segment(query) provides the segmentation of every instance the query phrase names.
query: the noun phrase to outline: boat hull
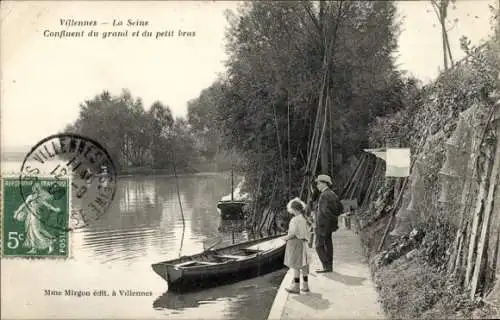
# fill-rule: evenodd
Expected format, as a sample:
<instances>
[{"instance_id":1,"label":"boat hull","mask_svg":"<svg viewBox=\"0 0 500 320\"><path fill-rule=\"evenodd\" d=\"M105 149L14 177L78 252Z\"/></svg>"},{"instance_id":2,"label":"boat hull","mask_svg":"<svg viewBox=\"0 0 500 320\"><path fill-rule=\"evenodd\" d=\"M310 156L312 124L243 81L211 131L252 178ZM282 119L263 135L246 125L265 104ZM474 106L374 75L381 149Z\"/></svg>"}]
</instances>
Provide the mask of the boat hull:
<instances>
[{"instance_id":1,"label":"boat hull","mask_svg":"<svg viewBox=\"0 0 500 320\"><path fill-rule=\"evenodd\" d=\"M153 270L168 283L168 291L180 292L195 291L226 284L233 283L246 279L259 276L280 269L284 267L283 261L285 252L285 243L282 246L266 252L240 260L211 265L186 268L179 268L174 264L165 262L152 265Z\"/></svg>"}]
</instances>

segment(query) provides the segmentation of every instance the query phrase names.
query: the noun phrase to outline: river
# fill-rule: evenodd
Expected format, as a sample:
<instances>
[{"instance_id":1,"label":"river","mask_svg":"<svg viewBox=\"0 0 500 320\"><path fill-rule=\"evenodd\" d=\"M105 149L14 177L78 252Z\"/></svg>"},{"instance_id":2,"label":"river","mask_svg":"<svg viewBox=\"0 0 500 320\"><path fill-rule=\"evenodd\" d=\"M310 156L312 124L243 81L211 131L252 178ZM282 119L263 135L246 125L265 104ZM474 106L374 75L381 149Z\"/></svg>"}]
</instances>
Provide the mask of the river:
<instances>
[{"instance_id":1,"label":"river","mask_svg":"<svg viewBox=\"0 0 500 320\"><path fill-rule=\"evenodd\" d=\"M179 179L180 198L185 219L185 228L183 226L175 179L171 177L127 177L119 178L115 199L111 207L97 224L70 233L71 258L67 260L47 259L30 260L2 259L2 316L6 318L18 316L44 318L111 318L226 319L265 319L271 307L274 297L286 270L282 270L256 278L195 293L175 294L168 292L166 282L154 273L151 268L152 263L198 252L222 238L225 244L242 241L249 237L245 232L219 232L220 221L216 208L216 201L222 196L230 192L230 176L218 174L184 176ZM84 297L46 296L44 290L70 290L79 291L116 290L152 291L152 296L136 297L113 296L103 297L94 296ZM1 171L5 172L5 162Z\"/></svg>"}]
</instances>

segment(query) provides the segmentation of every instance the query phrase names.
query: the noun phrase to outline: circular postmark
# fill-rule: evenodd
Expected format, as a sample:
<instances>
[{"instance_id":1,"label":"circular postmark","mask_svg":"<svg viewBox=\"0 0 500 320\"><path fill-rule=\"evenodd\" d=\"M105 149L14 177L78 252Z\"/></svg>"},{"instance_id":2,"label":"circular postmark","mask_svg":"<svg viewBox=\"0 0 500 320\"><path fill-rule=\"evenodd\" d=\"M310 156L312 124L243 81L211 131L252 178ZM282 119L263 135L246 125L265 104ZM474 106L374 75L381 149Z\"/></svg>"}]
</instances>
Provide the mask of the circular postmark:
<instances>
[{"instance_id":1,"label":"circular postmark","mask_svg":"<svg viewBox=\"0 0 500 320\"><path fill-rule=\"evenodd\" d=\"M75 134L64 133L49 136L36 144L25 157L21 167L19 179L19 189L22 200L33 216L47 227L63 231L69 231L85 227L101 218L112 204L116 189L116 168L107 150L98 142L90 138ZM52 210L60 214L52 215L43 214L43 207L51 207L50 202L58 201L62 204L62 198L67 205L67 211L62 213L60 209Z\"/></svg>"}]
</instances>

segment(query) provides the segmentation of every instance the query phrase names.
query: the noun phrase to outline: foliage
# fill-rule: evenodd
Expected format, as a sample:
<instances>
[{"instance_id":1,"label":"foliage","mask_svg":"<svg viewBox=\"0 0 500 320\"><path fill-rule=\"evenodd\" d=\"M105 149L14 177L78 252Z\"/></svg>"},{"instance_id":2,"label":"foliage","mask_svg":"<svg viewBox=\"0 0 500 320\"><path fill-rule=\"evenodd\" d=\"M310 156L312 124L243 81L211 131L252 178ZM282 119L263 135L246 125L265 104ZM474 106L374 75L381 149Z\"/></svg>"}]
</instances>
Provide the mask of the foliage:
<instances>
[{"instance_id":1,"label":"foliage","mask_svg":"<svg viewBox=\"0 0 500 320\"><path fill-rule=\"evenodd\" d=\"M382 146L388 135L394 136L405 142L404 146L416 147L422 136L434 134L443 128L448 138L454 129L458 114L475 104L484 104L486 97L496 89L500 62L498 58L500 54L498 40L493 39L480 48L468 48L468 42L464 37L462 45L468 56L453 68L442 74L436 81L425 87L409 101L400 112L378 118L370 125L371 138L370 142L372 146Z\"/></svg>"},{"instance_id":2,"label":"foliage","mask_svg":"<svg viewBox=\"0 0 500 320\"><path fill-rule=\"evenodd\" d=\"M170 173L172 169L174 150L176 155L176 165L180 171L192 170L190 164L197 154L187 124L181 119L174 120L171 112L168 106L164 106L161 102L155 102L147 112L144 108L141 99L134 99L128 91L124 90L119 96L112 96L109 92L105 91L80 105L80 112L77 120L65 128L65 132L82 134L102 143L122 171L132 168L166 169Z\"/></svg>"},{"instance_id":3,"label":"foliage","mask_svg":"<svg viewBox=\"0 0 500 320\"><path fill-rule=\"evenodd\" d=\"M370 129L373 146L382 146L387 136L397 136L403 143L403 147L410 147L414 155L413 160L418 158L421 163L425 194L417 214L405 214L411 221L412 226L427 230L427 235L424 244L426 255L426 261L436 267L442 266L447 258L447 250L453 241L460 222L460 216L455 214L461 210L454 208L442 208L438 203L438 198L441 191L441 181L438 173L443 166L446 157L445 142L456 128L459 113L472 107L476 106L479 111L477 119L468 119L473 127L483 127L485 121L484 116L487 112L483 107L491 105L488 96L492 94L496 88L499 67L498 54L498 43L493 39L480 49L469 49L464 40L464 48L469 56L458 65L443 74L433 83L422 89L420 94L406 106L404 110L382 118L378 118L372 125ZM423 136L425 144L419 154L414 154ZM459 193L457 200L461 202Z\"/></svg>"},{"instance_id":4,"label":"foliage","mask_svg":"<svg viewBox=\"0 0 500 320\"><path fill-rule=\"evenodd\" d=\"M470 317L471 310L476 306L465 294L459 282L455 279L446 277L446 267L460 221L460 197L455 197L456 201L441 207L438 202L441 186L437 176L445 161L445 142L456 128L459 113L468 109L473 111L467 121L479 132L485 127L485 116L491 105L491 97L498 88L500 62L498 58L500 54L498 38L493 38L480 48L470 48L470 42L463 37L462 46L467 55L465 59L443 74L433 83L423 88L401 111L378 119L372 123L370 131L373 135L371 142L373 146L381 146L389 134L399 138L414 150L423 136L426 143L421 153L414 157L423 162L424 169L421 173L425 187L425 196L419 209L412 212L412 224L426 233L415 259L407 259L403 257L375 271L377 284L380 288L384 306L390 317L430 318L445 317ZM367 230L368 235L373 230Z\"/></svg>"},{"instance_id":5,"label":"foliage","mask_svg":"<svg viewBox=\"0 0 500 320\"><path fill-rule=\"evenodd\" d=\"M203 90L199 96L199 97L188 102L188 118L187 120L191 128L197 144L198 148L203 156L209 160L213 160L220 152L221 144L221 136L220 129L216 122L218 105L222 104L222 98L224 86L219 80L209 87Z\"/></svg>"},{"instance_id":6,"label":"foliage","mask_svg":"<svg viewBox=\"0 0 500 320\"><path fill-rule=\"evenodd\" d=\"M389 318L402 319L419 319L454 318L458 317L469 318L473 304L467 301L467 297L461 293L460 289L454 279L448 279L441 273L421 259L421 255L417 255L414 259L408 260L404 258L397 260L392 264L384 267L376 271L375 281L380 289L380 295L382 304Z\"/></svg>"},{"instance_id":7,"label":"foliage","mask_svg":"<svg viewBox=\"0 0 500 320\"><path fill-rule=\"evenodd\" d=\"M420 81L412 77L404 78L393 89L393 96L399 98L399 107L397 111L386 116L377 117L370 123L369 134L369 143L371 147L385 147L387 141L396 138L403 146L408 144L409 134L412 117L416 111L421 97L421 90Z\"/></svg>"},{"instance_id":8,"label":"foliage","mask_svg":"<svg viewBox=\"0 0 500 320\"><path fill-rule=\"evenodd\" d=\"M203 134L209 134L206 153L212 155L216 147L215 136L220 133L222 137L218 147L233 149L245 159L242 167L252 192L258 192L257 199L259 204L282 208L288 197L299 194L306 170L309 144L314 126L325 70L329 71L330 77L326 84L330 91L331 115L324 138L325 147L319 171L335 176L342 163L334 158L345 159L367 145L368 137L367 127L373 118L401 109L401 76L395 69L392 54L395 50L398 25L395 19L394 3L382 1L371 2L359 1L325 2L302 1L298 2L245 2L239 9L239 13L227 12L230 25L227 31L227 75L202 93L199 98L190 103L189 121L199 137ZM325 55L330 63L324 64ZM332 41L330 46L325 45L326 41Z\"/></svg>"},{"instance_id":9,"label":"foliage","mask_svg":"<svg viewBox=\"0 0 500 320\"><path fill-rule=\"evenodd\" d=\"M447 261L448 254L448 250L452 247L457 228L452 224L442 215L435 214L437 215L430 215L424 223L420 224L420 228L424 229L429 231L424 238L421 246L422 258L428 264L438 269L443 270Z\"/></svg>"}]
</instances>

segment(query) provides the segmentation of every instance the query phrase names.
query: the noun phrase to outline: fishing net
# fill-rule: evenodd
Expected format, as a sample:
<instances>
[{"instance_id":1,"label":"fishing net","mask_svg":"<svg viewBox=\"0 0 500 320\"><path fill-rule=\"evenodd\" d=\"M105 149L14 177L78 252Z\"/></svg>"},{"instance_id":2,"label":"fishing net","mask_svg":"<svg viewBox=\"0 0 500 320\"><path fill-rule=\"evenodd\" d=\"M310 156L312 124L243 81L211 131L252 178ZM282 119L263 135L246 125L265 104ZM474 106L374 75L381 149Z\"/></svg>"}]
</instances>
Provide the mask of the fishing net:
<instances>
[{"instance_id":1,"label":"fishing net","mask_svg":"<svg viewBox=\"0 0 500 320\"><path fill-rule=\"evenodd\" d=\"M472 146L477 142L477 116L475 112L476 108L470 108L460 114L455 129L448 139L443 131L439 131L428 138L421 153L416 156L415 163L410 174L409 179L401 205L397 213L395 227L391 232L391 236L401 236L408 233L420 223L430 219L431 214L436 216L432 217L458 227L460 220L459 210L465 201L464 184L471 182L470 171L471 160L473 156Z\"/></svg>"}]
</instances>

